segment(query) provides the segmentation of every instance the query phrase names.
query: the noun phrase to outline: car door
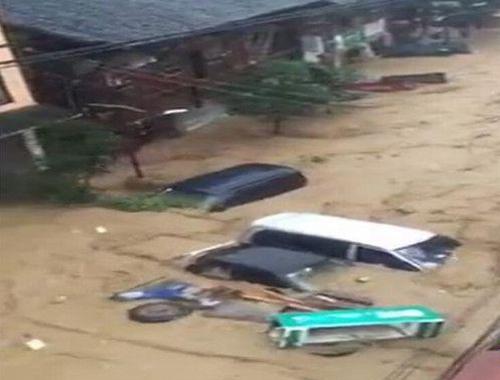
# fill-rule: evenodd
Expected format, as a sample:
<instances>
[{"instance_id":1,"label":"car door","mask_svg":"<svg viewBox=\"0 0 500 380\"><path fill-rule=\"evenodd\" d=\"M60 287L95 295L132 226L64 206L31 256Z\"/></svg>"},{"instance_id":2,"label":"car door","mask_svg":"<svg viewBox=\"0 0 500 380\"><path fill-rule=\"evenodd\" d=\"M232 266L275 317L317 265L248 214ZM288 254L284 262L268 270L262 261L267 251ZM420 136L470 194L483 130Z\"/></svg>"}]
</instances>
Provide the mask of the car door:
<instances>
[{"instance_id":1,"label":"car door","mask_svg":"<svg viewBox=\"0 0 500 380\"><path fill-rule=\"evenodd\" d=\"M351 245L349 242L320 237L303 235L299 235L298 242L297 244L301 246L303 250L311 252L332 258L337 259L344 260L347 258L347 254Z\"/></svg>"}]
</instances>

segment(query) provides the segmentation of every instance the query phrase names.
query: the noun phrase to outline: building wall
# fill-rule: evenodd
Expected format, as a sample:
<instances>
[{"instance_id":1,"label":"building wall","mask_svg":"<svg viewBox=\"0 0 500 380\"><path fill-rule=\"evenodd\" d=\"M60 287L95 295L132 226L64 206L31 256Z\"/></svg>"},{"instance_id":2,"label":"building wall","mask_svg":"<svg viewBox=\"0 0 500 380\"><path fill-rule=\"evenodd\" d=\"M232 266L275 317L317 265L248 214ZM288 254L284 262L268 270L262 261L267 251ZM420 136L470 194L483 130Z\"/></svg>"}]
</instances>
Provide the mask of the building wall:
<instances>
[{"instance_id":1,"label":"building wall","mask_svg":"<svg viewBox=\"0 0 500 380\"><path fill-rule=\"evenodd\" d=\"M2 86L7 95L8 98L10 98L10 102L0 105L0 113L35 104L33 98L20 70L19 66L10 64L0 64L0 75L2 82ZM5 35L5 31L0 24L0 62L9 61L15 59Z\"/></svg>"},{"instance_id":2,"label":"building wall","mask_svg":"<svg viewBox=\"0 0 500 380\"><path fill-rule=\"evenodd\" d=\"M23 135L2 136L0 140L0 200L9 199L12 195L19 194L26 185L18 180L28 173L35 171L35 166L29 152L26 148ZM28 106L34 105L34 101L20 69L17 65L7 64L0 64L0 76L1 94L0 114L6 112L15 110ZM0 62L9 61L13 60L14 58L3 29L0 24ZM0 131L4 126L0 124ZM7 130L10 126L5 126Z\"/></svg>"}]
</instances>

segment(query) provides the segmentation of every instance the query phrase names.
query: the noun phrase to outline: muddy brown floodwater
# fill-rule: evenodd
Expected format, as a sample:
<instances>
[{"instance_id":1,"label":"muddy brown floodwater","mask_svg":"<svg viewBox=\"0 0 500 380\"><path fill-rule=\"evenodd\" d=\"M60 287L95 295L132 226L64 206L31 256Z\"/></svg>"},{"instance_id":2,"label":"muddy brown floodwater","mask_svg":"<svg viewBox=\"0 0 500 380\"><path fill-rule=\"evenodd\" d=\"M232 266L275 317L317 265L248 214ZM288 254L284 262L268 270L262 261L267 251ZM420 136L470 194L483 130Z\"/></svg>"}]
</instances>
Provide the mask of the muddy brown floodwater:
<instances>
[{"instance_id":1,"label":"muddy brown floodwater","mask_svg":"<svg viewBox=\"0 0 500 380\"><path fill-rule=\"evenodd\" d=\"M359 106L325 117L294 121L287 126L286 136L270 138L268 126L242 118L231 118L178 140L156 142L142 150L141 157L148 180L164 182L232 164L257 160L290 164L302 169L311 180L308 187L288 194L210 216L186 211L132 214L95 208L61 208L23 205L1 208L0 303L0 379L5 380L102 380L145 379L204 380L398 380L433 380L499 314L500 230L500 30L478 31L471 42L475 53L445 58L387 59L368 62L362 70L372 74L447 71L450 84L422 87L415 91L374 96L361 101ZM331 287L373 297L381 305L422 303L446 313L450 321L447 332L435 340L386 342L350 356L335 358L314 357L297 350L277 350L267 340L260 325L203 318L195 315L170 324L142 325L128 321L125 312L129 305L111 303L105 298L112 292L162 275L195 280L168 264L168 259L187 251L232 238L254 218L281 211L310 211L375 220L427 229L454 236L465 244L444 268L428 274L398 272L371 267L358 267L321 279ZM131 183L129 166L119 161L110 174L94 180L96 186L109 191ZM21 343L28 335L44 340L48 347L39 351L28 351ZM362 284L355 281L358 276L370 276L370 282ZM95 226L106 226L108 233L96 234Z\"/></svg>"}]
</instances>

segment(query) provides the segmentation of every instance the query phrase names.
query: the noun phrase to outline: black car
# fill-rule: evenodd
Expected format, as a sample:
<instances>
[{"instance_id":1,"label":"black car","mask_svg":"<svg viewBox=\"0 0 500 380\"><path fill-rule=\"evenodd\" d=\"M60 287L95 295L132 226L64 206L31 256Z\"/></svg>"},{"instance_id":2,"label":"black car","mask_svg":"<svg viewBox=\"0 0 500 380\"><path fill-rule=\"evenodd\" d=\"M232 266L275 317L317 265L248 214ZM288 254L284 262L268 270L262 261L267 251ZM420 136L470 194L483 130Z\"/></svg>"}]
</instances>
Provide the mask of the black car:
<instances>
[{"instance_id":1,"label":"black car","mask_svg":"<svg viewBox=\"0 0 500 380\"><path fill-rule=\"evenodd\" d=\"M238 246L234 247L224 248L200 258L186 268L190 272L206 276L230 280L243 281L271 286L301 290L311 290L311 286L305 281L314 269L333 263L328 258L310 253L271 247L247 246Z\"/></svg>"},{"instance_id":2,"label":"black car","mask_svg":"<svg viewBox=\"0 0 500 380\"><path fill-rule=\"evenodd\" d=\"M258 163L250 163L236 166L190 178L170 185L163 189L162 193L174 199L181 199L189 201L197 207L210 211L222 211L228 208L277 195L286 192L302 187L307 183L306 178L298 171L290 167Z\"/></svg>"}]
</instances>

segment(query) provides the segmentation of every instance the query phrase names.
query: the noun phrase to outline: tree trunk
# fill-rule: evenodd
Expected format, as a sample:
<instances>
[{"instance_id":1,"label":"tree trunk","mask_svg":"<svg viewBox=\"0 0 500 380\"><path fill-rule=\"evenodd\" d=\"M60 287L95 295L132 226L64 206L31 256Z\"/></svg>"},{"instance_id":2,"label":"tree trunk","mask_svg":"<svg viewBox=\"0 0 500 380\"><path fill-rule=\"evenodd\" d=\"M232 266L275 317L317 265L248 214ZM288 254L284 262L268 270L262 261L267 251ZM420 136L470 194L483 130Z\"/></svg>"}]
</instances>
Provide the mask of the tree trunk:
<instances>
[{"instance_id":1,"label":"tree trunk","mask_svg":"<svg viewBox=\"0 0 500 380\"><path fill-rule=\"evenodd\" d=\"M77 103L75 97L74 86L71 80L64 80L64 89L65 93L66 101L68 105L72 110L76 112L78 108L77 107Z\"/></svg>"},{"instance_id":2,"label":"tree trunk","mask_svg":"<svg viewBox=\"0 0 500 380\"><path fill-rule=\"evenodd\" d=\"M190 89L193 105L196 107L194 108L202 108L203 106L203 100L200 94L200 92L197 86L191 86Z\"/></svg>"},{"instance_id":3,"label":"tree trunk","mask_svg":"<svg viewBox=\"0 0 500 380\"><path fill-rule=\"evenodd\" d=\"M144 175L139 162L135 151L130 151L129 154L130 161L134 169L137 178L144 178Z\"/></svg>"},{"instance_id":4,"label":"tree trunk","mask_svg":"<svg viewBox=\"0 0 500 380\"><path fill-rule=\"evenodd\" d=\"M276 135L280 135L282 131L282 118L280 117L275 117L273 120L273 134Z\"/></svg>"},{"instance_id":5,"label":"tree trunk","mask_svg":"<svg viewBox=\"0 0 500 380\"><path fill-rule=\"evenodd\" d=\"M91 176L89 175L85 175L82 180L83 184L85 188L86 189L90 189L90 182Z\"/></svg>"}]
</instances>

